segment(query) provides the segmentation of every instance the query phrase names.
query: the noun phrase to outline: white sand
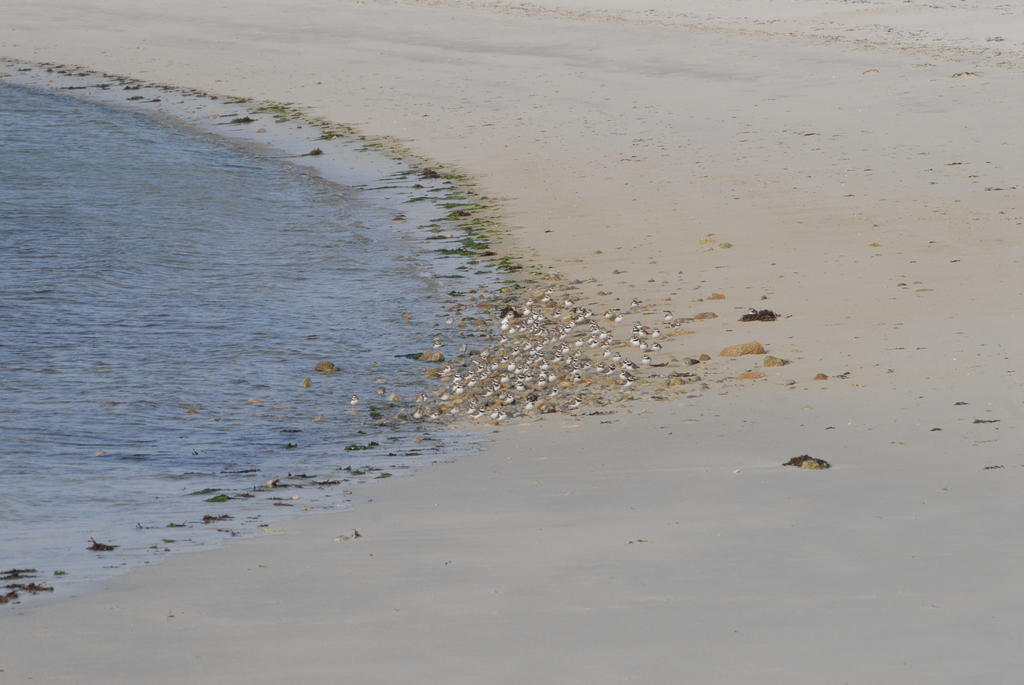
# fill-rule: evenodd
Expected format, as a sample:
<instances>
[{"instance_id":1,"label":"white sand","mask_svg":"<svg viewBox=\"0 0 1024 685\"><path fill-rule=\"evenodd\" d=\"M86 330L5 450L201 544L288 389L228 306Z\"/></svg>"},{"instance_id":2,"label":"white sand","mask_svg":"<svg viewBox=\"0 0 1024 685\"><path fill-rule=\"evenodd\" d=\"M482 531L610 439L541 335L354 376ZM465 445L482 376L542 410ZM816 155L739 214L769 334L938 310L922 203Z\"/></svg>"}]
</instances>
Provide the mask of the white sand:
<instances>
[{"instance_id":1,"label":"white sand","mask_svg":"<svg viewBox=\"0 0 1024 685\"><path fill-rule=\"evenodd\" d=\"M619 306L633 297L683 313L713 309L722 316L686 340L692 355L755 337L792 363L755 382L726 380L696 399L641 405L613 416L556 418L503 430L487 453L365 491L375 501L344 514L295 521L286 533L170 560L114 580L105 591L0 618L2 682L152 682L563 683L567 682L1010 683L1022 673L1021 425L1020 391L1024 138L1020 134L1022 12L1005 7L911 3L648 3L648 18L623 0L569 0L517 9L510 3L201 2L143 3L125 0L1 2L0 56L63 62L223 93L304 103L328 119L399 137L422 155L460 165L504 204L513 231L507 247L585 283L594 307ZM763 304L792 317L770 324L733 324L739 311ZM830 472L796 471L778 465L803 452L831 460ZM759 366L747 358L711 362L720 377ZM697 241L709 232L735 247L711 250ZM722 302L695 301L714 291L728 294ZM364 538L333 543L354 527Z\"/></svg>"}]
</instances>

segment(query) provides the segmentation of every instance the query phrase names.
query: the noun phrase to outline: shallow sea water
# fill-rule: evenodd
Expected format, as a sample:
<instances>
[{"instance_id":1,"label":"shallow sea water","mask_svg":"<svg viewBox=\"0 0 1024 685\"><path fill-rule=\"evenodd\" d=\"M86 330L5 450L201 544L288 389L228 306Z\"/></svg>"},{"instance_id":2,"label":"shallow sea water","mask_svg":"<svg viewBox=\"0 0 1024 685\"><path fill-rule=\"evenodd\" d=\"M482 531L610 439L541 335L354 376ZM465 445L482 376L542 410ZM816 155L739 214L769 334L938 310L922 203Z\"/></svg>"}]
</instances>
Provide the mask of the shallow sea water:
<instances>
[{"instance_id":1,"label":"shallow sea water","mask_svg":"<svg viewBox=\"0 0 1024 685\"><path fill-rule=\"evenodd\" d=\"M0 417L0 568L36 567L41 580L70 588L178 550L207 545L303 509L337 508L345 503L344 486L315 486L315 481L351 479L349 468L375 467L363 479L395 472L455 450L447 436L426 436L420 427L379 428L369 413L369 404L390 415L386 397L394 393L408 398L424 389L424 365L398 356L425 349L442 326L445 285L430 275L429 255L412 257L410 229L392 221L399 209L357 190L326 182L302 168L206 136L158 124L142 116L44 92L0 85ZM275 477L307 487L265 491L252 489ZM256 496L219 503L206 500L219 493L189 494L206 489ZM90 537L120 546L107 554L86 551ZM333 375L313 373L313 366L326 358L342 367ZM414 308L419 325L402 325L402 312ZM204 525L204 514L233 518ZM348 407L352 393L362 398L357 412ZM344 448L381 443L363 451Z\"/></svg>"}]
</instances>

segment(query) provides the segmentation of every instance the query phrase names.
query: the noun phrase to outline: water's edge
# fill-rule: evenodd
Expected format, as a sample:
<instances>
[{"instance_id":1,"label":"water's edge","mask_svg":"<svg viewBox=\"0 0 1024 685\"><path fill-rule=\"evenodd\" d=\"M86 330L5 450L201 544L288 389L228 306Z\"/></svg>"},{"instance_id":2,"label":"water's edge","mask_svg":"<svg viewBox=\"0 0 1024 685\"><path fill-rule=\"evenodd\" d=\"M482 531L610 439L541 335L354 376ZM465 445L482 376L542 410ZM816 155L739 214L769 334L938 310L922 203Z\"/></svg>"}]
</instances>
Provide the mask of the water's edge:
<instances>
[{"instance_id":1,"label":"water's edge","mask_svg":"<svg viewBox=\"0 0 1024 685\"><path fill-rule=\"evenodd\" d=\"M463 217L454 215L449 195L426 196L424 186L445 184L460 196L471 198L458 203L479 215L493 209L477 199L464 176L442 171L420 159L411 159L377 141L361 140L349 128L325 123L317 129L291 108L214 96L98 75L78 68L57 70L52 66L0 61L0 83L42 90L144 115L162 124L183 129L200 136L214 136L249 155L280 158L325 181L356 189L365 198L397 208L395 219L409 227L408 238L422 248L426 245L446 258L430 261L430 279L465 278L466 262L474 265L475 280L459 280L460 291L452 289L447 297L456 303L464 294L461 290L482 294L491 289L502 276L500 256L488 261L486 267L459 249L461 235L455 225ZM97 590L99 583L78 584L43 576L40 581L54 584L58 592L21 596L19 611L48 598L58 599ZM446 430L442 442L447 446L431 460L446 460L474 449L473 445L484 438L484 433L460 434ZM370 482L372 475L345 483L343 507L364 497L352 489ZM112 575L152 560L140 558L112 570ZM231 531L222 543L234 536L260 534L260 529ZM1 561L2 569L19 566L16 559ZM172 553L210 548L199 547L160 551ZM418 236L413 228L433 227ZM299 511L287 511L286 516L300 515ZM279 509L275 521L286 517ZM436 329L444 325L439 321L431 323ZM438 242L420 242L425 236ZM268 525L261 532L274 532Z\"/></svg>"}]
</instances>

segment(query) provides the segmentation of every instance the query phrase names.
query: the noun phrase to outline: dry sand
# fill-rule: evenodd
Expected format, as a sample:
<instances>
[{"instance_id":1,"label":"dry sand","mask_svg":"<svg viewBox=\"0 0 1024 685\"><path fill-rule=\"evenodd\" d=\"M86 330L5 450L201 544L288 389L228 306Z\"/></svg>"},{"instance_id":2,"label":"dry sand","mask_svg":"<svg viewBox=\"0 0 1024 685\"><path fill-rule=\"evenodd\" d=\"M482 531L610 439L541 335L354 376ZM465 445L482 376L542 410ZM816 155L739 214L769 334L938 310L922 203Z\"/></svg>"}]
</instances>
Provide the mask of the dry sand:
<instances>
[{"instance_id":1,"label":"dry sand","mask_svg":"<svg viewBox=\"0 0 1024 685\"><path fill-rule=\"evenodd\" d=\"M683 314L712 309L721 315L685 340L693 356L755 337L790 364L749 382L734 377L761 364L748 357L711 361L720 381L699 397L628 405L613 416L559 417L503 429L486 453L364 491L373 500L343 514L295 520L286 531L132 572L92 595L0 617L0 679L4 682L152 682L563 683L568 682L1011 683L1024 671L1021 518L1022 341L1024 142L1018 126L1024 29L1019 8L919 2L647 3L641 12L622 0L565 0L560 3L237 2L224 5L182 0L171 13L163 3L122 0L1 2L0 57L72 63L143 79L311 106L316 115L401 139L418 154L460 166L502 204L512 230L504 248L578 280L593 307L623 306L633 297ZM774 323L736 324L740 312L765 305L789 316ZM804 452L831 461L828 472L781 468L781 463ZM335 543L355 527L364 537Z\"/></svg>"}]
</instances>

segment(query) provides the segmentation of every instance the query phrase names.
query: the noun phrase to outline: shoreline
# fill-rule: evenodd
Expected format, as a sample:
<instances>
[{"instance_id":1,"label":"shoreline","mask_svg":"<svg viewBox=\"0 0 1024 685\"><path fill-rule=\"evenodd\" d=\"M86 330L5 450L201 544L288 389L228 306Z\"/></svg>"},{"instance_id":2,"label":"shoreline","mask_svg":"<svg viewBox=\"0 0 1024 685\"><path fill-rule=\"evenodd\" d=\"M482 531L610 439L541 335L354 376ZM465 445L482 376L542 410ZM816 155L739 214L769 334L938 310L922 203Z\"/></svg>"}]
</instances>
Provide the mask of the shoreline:
<instances>
[{"instance_id":1,"label":"shoreline","mask_svg":"<svg viewBox=\"0 0 1024 685\"><path fill-rule=\"evenodd\" d=\"M394 141L368 138L346 125L309 118L294 104L259 101L244 97L215 94L96 72L79 65L8 61L4 83L83 100L149 118L158 123L239 147L243 153L301 166L325 180L352 189L380 203L402 208L418 200L428 201L400 211L403 224L408 221L420 228L452 225L433 237L445 238L440 245L459 245L459 231L464 229L473 242L472 250L452 255L469 265L485 262L491 273L476 269L471 288L443 309L456 314L474 313L477 332L466 336L453 329L452 333L472 343L481 330L498 332L498 309L523 306L529 297L542 298L541 282L559 303L563 297L577 297L579 292L556 276L535 270L513 281L499 279L503 270L513 276L518 269L502 269L519 258L490 251L489 240L501 239L502 231L495 202L478 196L466 177L411 154ZM638 373L642 388L618 392L619 380L578 387L580 409L572 414L612 414L604 408L623 408L627 402L656 393L676 395L690 393L702 377L680 371L684 367L675 357L659 364L657 374ZM284 518L275 516L262 523L230 528L231 539L184 549L162 550L170 555L208 551L230 543L235 536L251 537L279 530L279 524L297 516L345 510L358 501L348 488L369 485L369 478L343 478L341 503L326 510L327 499ZM442 433L457 440L432 459L431 464L452 461L473 451L461 443L480 431L479 424L499 425L505 418L479 416L474 424L455 417L457 406L466 404L460 399L447 413L419 421L426 435ZM25 609L89 593L109 579L80 581L74 573L49 583L56 589L72 595L35 593L14 599L11 608ZM536 412L515 415L519 421L535 421L550 413L566 412L562 400L540 401ZM446 186L424 187L425 178L440 178L462 202L455 204L423 195ZM110 577L165 559L122 557L110 560L122 566ZM450 359L444 368L466 369L474 354L499 348L485 341L483 349ZM435 258L430 277L439 283L445 277L464 277L440 266ZM378 427L383 432L391 422L407 423L411 409L404 407ZM427 372L428 397L442 393L434 388L447 376ZM628 354L629 349L620 340L613 348ZM438 220L430 217L454 209L452 213ZM666 341L681 333L667 329ZM386 472L411 466L391 464ZM316 154L299 153L311 144ZM628 312L634 318L644 315L640 310ZM6 564L20 569L32 564ZM253 491L267 491L266 487L255 485ZM471 217L465 224L459 214ZM409 241L418 236L410 231ZM370 466L371 473L382 469Z\"/></svg>"},{"instance_id":2,"label":"shoreline","mask_svg":"<svg viewBox=\"0 0 1024 685\"><path fill-rule=\"evenodd\" d=\"M432 282L438 302L434 319L415 313L416 325L439 329L446 313L458 306L473 309L473 305L443 296L444 277L464 278L466 256L443 262L415 230L452 222L435 218L449 213L444 207L454 196L475 198L464 179L445 171L450 178L420 179L422 160L402 156L400 151L357 135L343 126L305 120L298 110L269 103L254 103L245 99L200 94L94 72L80 66L0 62L10 73L0 75L5 85L44 92L142 116L164 126L238 150L247 156L303 166L302 174L312 175L349 193L358 193L358 202L393 206L403 223L410 223L401 239L410 243L405 259L423 262L422 279ZM160 549L139 538L125 545L126 531L94 529L94 536L101 540L113 538L123 550L105 560L110 571L97 579L92 572L81 578L73 560L43 566L18 558L7 559L4 568L13 570L8 582L41 584L37 591L22 591L2 610L17 613L92 592L113 577L162 560L171 554L209 551L231 543L238 536L257 536L275 532L280 523L311 512L322 513L347 509L357 501L351 488L371 484L374 478L407 475L404 470L450 460L473 449L480 439L468 432L423 422L406 437L414 457L401 458L408 450L389 442L390 456L372 455L331 487L318 485L315 492L301 489L303 510L289 513L266 506L226 512L244 520L211 526L199 525L201 541ZM274 494L261 483L282 480L281 487L312 487L312 481L302 482L268 470L258 484L217 487L219 491L248 497ZM467 298L496 296L499 270L489 274L479 268L468 278ZM410 432L409 425L399 425L391 414L407 410L392 408L376 425L368 438L395 437ZM264 120L224 127L227 119L247 112ZM294 152L314 144L327 150L313 156ZM483 203L472 200L473 213L493 211ZM15 571L38 565L40 572L29 575ZM437 383L428 377L421 381L422 391ZM188 521L188 530L192 529L204 521ZM401 401L384 403L391 407L403 407ZM51 578L51 569L62 569ZM436 191L448 194L430 197Z\"/></svg>"},{"instance_id":3,"label":"shoreline","mask_svg":"<svg viewBox=\"0 0 1024 685\"><path fill-rule=\"evenodd\" d=\"M981 70L963 53L923 66L908 55L783 39L671 32L658 28L548 18L528 8L514 17L469 8L347 3L345 26L320 22L333 11L313 1L301 17L255 7L237 46L217 46L209 36L239 30L230 10L191 8L206 21L189 34L177 24L152 28L126 1L110 0L132 33L107 52L96 49L107 30L95 21L43 31L30 11L19 21L19 53L61 49L107 69L204 86L225 79L235 91L307 103L327 120L361 122L403 136L420 155L452 161L502 204L516 252L561 274L595 312L643 299L644 315L717 313L674 341L677 361L706 352L706 388L667 399L629 402L612 414L556 415L505 427L484 453L375 486L371 502L344 513L297 519L284 535L250 539L220 550L175 558L114 580L106 592L6 618L13 635L0 651L4 676L61 682L268 682L287 676L317 682L343 673L360 682L751 682L1004 682L1021 668L1015 639L1022 625L1014 581L1024 562L1014 543L1021 469L1013 438L1024 426L1015 368L1020 355L1020 146L1005 123L1023 92L1010 73ZM765 369L761 357L719 357L721 348L755 339L789 364ZM810 472L781 466L801 453L828 460L832 469ZM776 322L737 322L748 307L779 311ZM62 656L45 664L31 654L42 641ZM312 79L330 74L330 90Z\"/></svg>"}]
</instances>

